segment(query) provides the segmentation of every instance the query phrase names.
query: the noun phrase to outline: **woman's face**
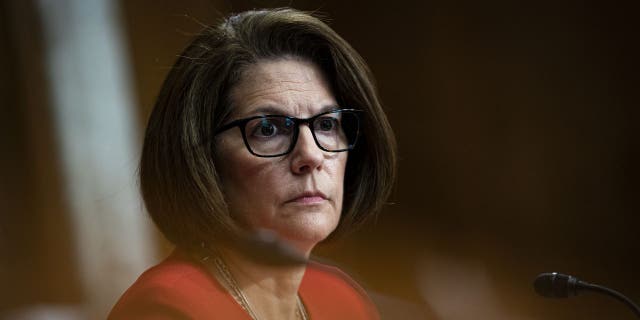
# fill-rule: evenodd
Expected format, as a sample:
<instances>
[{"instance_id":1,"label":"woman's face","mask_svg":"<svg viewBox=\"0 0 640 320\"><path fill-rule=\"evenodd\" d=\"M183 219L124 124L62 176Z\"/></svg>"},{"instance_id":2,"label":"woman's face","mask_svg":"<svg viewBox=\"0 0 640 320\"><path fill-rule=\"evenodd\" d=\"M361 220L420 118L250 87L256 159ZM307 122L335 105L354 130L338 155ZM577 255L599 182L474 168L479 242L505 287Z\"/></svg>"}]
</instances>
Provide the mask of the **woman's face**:
<instances>
[{"instance_id":1,"label":"woman's face","mask_svg":"<svg viewBox=\"0 0 640 320\"><path fill-rule=\"evenodd\" d=\"M342 208L344 176L348 152L331 153L319 149L308 126L304 123L300 128L298 140L290 154L272 158L263 158L252 155L246 148L239 128L225 131L216 137L216 163L221 176L222 185L231 214L250 229L267 229L277 233L281 239L288 241L307 254L320 241L326 238L337 227ZM313 63L291 58L260 62L248 68L239 82L230 92L233 108L230 119L234 120L258 115L275 114L306 118L338 107L337 103L321 70Z\"/></svg>"}]
</instances>

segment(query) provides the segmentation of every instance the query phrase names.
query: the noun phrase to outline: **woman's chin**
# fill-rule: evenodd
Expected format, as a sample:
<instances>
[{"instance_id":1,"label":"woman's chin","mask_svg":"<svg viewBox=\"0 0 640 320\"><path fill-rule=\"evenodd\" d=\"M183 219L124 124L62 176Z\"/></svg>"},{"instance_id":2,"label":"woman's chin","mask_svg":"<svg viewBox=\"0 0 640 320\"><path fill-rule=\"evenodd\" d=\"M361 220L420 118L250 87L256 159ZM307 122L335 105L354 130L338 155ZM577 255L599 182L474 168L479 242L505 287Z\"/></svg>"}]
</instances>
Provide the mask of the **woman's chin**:
<instances>
[{"instance_id":1,"label":"woman's chin","mask_svg":"<svg viewBox=\"0 0 640 320\"><path fill-rule=\"evenodd\" d=\"M308 254L315 246L315 245L324 240L335 230L337 224L331 223L318 223L318 221L314 221L314 223L301 224L294 227L288 226L284 229L280 229L276 231L277 235L281 238L281 240L293 246L299 250Z\"/></svg>"}]
</instances>

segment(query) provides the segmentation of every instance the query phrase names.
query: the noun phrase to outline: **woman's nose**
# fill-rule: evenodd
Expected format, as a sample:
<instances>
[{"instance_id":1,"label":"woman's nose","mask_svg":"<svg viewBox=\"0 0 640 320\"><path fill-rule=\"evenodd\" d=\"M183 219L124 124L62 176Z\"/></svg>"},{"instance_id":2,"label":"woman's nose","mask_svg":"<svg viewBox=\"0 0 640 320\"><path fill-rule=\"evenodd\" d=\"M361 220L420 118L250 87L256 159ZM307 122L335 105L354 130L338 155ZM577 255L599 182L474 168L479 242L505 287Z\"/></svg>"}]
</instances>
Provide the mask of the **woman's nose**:
<instances>
[{"instance_id":1,"label":"woman's nose","mask_svg":"<svg viewBox=\"0 0 640 320\"><path fill-rule=\"evenodd\" d=\"M299 174L309 173L321 167L324 159L324 151L317 146L310 128L305 125L301 125L297 141L292 152L291 169L294 173Z\"/></svg>"}]
</instances>

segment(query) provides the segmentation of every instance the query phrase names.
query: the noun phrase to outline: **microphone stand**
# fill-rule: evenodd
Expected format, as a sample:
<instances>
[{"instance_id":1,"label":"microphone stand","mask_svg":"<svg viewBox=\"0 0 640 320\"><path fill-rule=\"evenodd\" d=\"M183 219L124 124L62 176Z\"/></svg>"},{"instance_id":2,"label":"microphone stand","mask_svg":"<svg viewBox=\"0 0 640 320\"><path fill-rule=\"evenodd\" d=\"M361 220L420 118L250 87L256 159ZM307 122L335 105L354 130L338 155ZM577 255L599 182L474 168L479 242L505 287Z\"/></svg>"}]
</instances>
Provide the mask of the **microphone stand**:
<instances>
[{"instance_id":1,"label":"microphone stand","mask_svg":"<svg viewBox=\"0 0 640 320\"><path fill-rule=\"evenodd\" d=\"M627 297L619 292L609 288L595 284L587 283L582 282L582 289L599 293L612 297L628 306L635 314L640 319L640 307Z\"/></svg>"},{"instance_id":2,"label":"microphone stand","mask_svg":"<svg viewBox=\"0 0 640 320\"><path fill-rule=\"evenodd\" d=\"M627 297L615 290L599 285L590 283L580 280L575 277L568 275L552 272L554 273L543 273L537 276L534 282L534 287L537 293L542 296L552 298L564 298L573 295L577 295L581 291L590 291L600 293L612 297L628 306L639 319L640 317L640 307Z\"/></svg>"}]
</instances>

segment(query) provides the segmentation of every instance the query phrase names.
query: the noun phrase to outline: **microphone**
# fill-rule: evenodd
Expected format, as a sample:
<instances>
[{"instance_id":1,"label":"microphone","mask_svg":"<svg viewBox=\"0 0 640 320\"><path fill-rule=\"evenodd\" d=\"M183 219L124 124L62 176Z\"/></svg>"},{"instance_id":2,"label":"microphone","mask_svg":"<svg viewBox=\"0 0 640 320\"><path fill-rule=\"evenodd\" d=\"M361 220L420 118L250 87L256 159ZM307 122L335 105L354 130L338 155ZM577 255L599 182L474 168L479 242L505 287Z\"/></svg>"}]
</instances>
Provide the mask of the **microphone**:
<instances>
[{"instance_id":1,"label":"microphone","mask_svg":"<svg viewBox=\"0 0 640 320\"><path fill-rule=\"evenodd\" d=\"M631 308L635 315L640 318L640 307L633 302L627 297L616 291L603 286L593 284L580 280L575 277L568 275L554 272L552 273L543 273L537 276L534 282L534 288L537 293L542 296L552 298L565 298L571 296L577 296L580 291L591 291L607 295L616 299L622 302L630 308Z\"/></svg>"},{"instance_id":2,"label":"microphone","mask_svg":"<svg viewBox=\"0 0 640 320\"><path fill-rule=\"evenodd\" d=\"M276 232L266 229L257 229L252 231L240 231L236 233L234 237L218 244L222 247L238 252L247 258L264 265L278 267L303 266L309 262L309 258L292 244L284 240ZM220 248L214 245L204 242L200 242L201 250L199 254L201 260L204 261L210 258L210 256L220 256Z\"/></svg>"},{"instance_id":3,"label":"microphone","mask_svg":"<svg viewBox=\"0 0 640 320\"><path fill-rule=\"evenodd\" d=\"M309 259L301 252L291 244L279 237L275 232L264 229L259 229L246 234L244 239L237 244L245 254L249 254L253 260L269 265L276 266L284 266L305 265Z\"/></svg>"}]
</instances>

